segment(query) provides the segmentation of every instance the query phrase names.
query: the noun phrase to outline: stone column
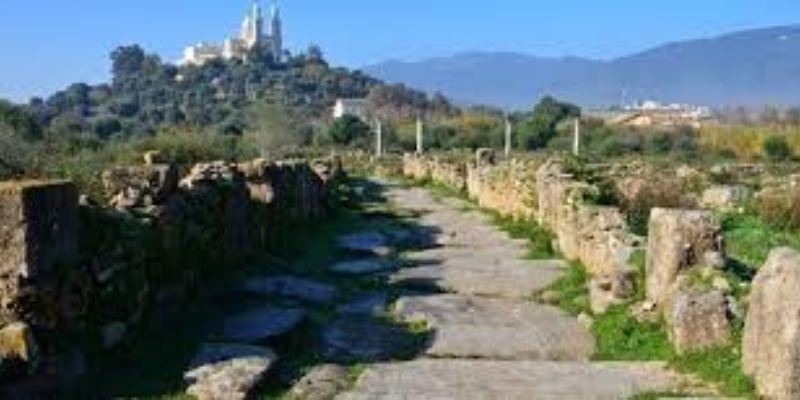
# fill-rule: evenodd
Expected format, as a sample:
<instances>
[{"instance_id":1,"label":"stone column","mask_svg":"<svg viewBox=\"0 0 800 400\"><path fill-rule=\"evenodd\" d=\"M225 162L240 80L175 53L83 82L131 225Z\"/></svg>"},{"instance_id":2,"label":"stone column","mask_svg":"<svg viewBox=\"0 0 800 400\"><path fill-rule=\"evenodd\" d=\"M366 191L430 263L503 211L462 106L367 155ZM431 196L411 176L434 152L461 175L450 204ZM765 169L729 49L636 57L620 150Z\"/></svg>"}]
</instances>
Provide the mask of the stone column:
<instances>
[{"instance_id":1,"label":"stone column","mask_svg":"<svg viewBox=\"0 0 800 400\"><path fill-rule=\"evenodd\" d=\"M506 115L505 120L505 149L504 153L506 159L510 158L510 155L512 147L512 142L511 144L512 136L512 126L509 118Z\"/></svg>"},{"instance_id":2,"label":"stone column","mask_svg":"<svg viewBox=\"0 0 800 400\"><path fill-rule=\"evenodd\" d=\"M416 153L421 155L424 151L423 130L423 123L421 118L417 118L416 125Z\"/></svg>"},{"instance_id":3,"label":"stone column","mask_svg":"<svg viewBox=\"0 0 800 400\"><path fill-rule=\"evenodd\" d=\"M383 152L382 133L382 122L379 118L376 121L376 145L375 154L377 158L383 157L382 156Z\"/></svg>"},{"instance_id":4,"label":"stone column","mask_svg":"<svg viewBox=\"0 0 800 400\"><path fill-rule=\"evenodd\" d=\"M580 155L581 133L581 122L579 117L574 120L574 132L573 153L576 157Z\"/></svg>"}]
</instances>

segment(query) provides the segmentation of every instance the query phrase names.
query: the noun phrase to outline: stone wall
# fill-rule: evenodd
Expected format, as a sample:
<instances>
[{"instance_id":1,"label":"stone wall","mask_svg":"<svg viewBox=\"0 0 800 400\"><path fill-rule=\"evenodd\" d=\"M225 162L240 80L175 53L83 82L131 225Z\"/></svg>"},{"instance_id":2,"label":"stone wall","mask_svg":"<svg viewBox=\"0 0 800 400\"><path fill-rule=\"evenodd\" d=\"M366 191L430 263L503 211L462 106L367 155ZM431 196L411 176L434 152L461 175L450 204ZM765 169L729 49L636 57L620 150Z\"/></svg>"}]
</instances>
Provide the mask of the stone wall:
<instances>
[{"instance_id":1,"label":"stone wall","mask_svg":"<svg viewBox=\"0 0 800 400\"><path fill-rule=\"evenodd\" d=\"M631 269L628 261L632 253L643 245L643 239L628 233L624 217L618 208L587 205L582 202L584 195L593 191L591 185L578 181L565 172L559 161L551 160L541 165L534 162L510 161L497 163L480 161L491 157L478 157L473 162L447 162L437 158L414 155L405 155L403 169L405 176L417 179L428 179L457 190L461 190L481 206L520 219L538 219L539 223L554 232L559 248L566 258L581 261L593 275L600 277L618 277Z\"/></svg>"},{"instance_id":2,"label":"stone wall","mask_svg":"<svg viewBox=\"0 0 800 400\"><path fill-rule=\"evenodd\" d=\"M287 241L289 229L326 217L329 205L329 194L340 171L340 164L332 160L313 162L295 161L271 163L263 159L241 164L218 162L195 165L183 179L178 179L178 169L170 165L146 165L111 169L103 174L109 204L94 204L79 198L76 188L70 182L12 182L0 184L0 277L0 330L7 326L30 327L39 346L43 370L52 369L64 349L82 342L91 346L112 347L122 341L145 316L178 308L193 293L202 291L213 278L229 270L242 267L257 251L274 249Z\"/></svg>"}]
</instances>

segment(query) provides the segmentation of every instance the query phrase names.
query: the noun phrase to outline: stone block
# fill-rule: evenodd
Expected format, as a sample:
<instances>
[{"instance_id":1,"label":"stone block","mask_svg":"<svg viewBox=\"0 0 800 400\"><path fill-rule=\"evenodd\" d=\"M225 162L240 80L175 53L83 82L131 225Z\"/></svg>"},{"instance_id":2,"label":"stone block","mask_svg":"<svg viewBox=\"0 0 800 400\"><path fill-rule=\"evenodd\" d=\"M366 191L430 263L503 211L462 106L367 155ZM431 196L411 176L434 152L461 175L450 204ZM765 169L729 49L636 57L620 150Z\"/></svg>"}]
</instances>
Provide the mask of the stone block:
<instances>
[{"instance_id":1,"label":"stone block","mask_svg":"<svg viewBox=\"0 0 800 400\"><path fill-rule=\"evenodd\" d=\"M800 252L786 247L772 250L766 263L759 271L754 280L749 299L749 307L746 319L743 340L743 370L754 379L758 394L764 398L780 400L800 399L800 294Z\"/></svg>"},{"instance_id":2,"label":"stone block","mask_svg":"<svg viewBox=\"0 0 800 400\"><path fill-rule=\"evenodd\" d=\"M704 266L707 260L724 258L724 243L721 222L710 211L654 208L651 213L647 248L646 277L647 297L661 305L667 302L673 284L681 273L698 266Z\"/></svg>"},{"instance_id":3,"label":"stone block","mask_svg":"<svg viewBox=\"0 0 800 400\"><path fill-rule=\"evenodd\" d=\"M725 294L717 290L706 291L688 288L679 290L671 301L671 306L667 313L666 318L670 338L679 353L715 347L729 345L731 338L731 325L728 313L728 304Z\"/></svg>"},{"instance_id":4,"label":"stone block","mask_svg":"<svg viewBox=\"0 0 800 400\"><path fill-rule=\"evenodd\" d=\"M25 292L32 292L24 288L46 283L53 277L58 266L66 266L75 261L78 251L78 192L72 183L60 181L45 182L29 181L0 183L0 265L0 323L10 321L18 318L20 297Z\"/></svg>"}]
</instances>

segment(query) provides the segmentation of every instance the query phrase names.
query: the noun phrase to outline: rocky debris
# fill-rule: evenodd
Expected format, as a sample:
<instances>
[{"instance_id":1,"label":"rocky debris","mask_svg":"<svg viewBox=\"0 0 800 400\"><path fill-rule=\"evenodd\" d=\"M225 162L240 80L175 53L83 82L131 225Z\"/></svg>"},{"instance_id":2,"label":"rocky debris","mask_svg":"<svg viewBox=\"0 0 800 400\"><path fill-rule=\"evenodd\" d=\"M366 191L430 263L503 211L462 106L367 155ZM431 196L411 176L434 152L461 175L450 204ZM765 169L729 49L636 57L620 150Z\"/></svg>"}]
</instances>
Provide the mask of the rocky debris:
<instances>
[{"instance_id":1,"label":"rocky debris","mask_svg":"<svg viewBox=\"0 0 800 400\"><path fill-rule=\"evenodd\" d=\"M660 305L665 305L679 275L695 267L699 267L708 262L715 263L720 259L725 260L721 221L708 211L654 208L651 213L648 239L646 268L647 274L646 282L648 298Z\"/></svg>"},{"instance_id":2,"label":"rocky debris","mask_svg":"<svg viewBox=\"0 0 800 400\"><path fill-rule=\"evenodd\" d=\"M679 353L706 349L712 347L721 347L729 344L732 337L732 328L728 311L728 302L723 292L713 290L682 289L672 299L671 306L666 315L669 337Z\"/></svg>"},{"instance_id":3,"label":"rocky debris","mask_svg":"<svg viewBox=\"0 0 800 400\"><path fill-rule=\"evenodd\" d=\"M72 265L78 258L79 213L77 188L71 183L60 181L13 181L0 183L0 326L23 319L35 326L51 327L56 324L62 310L75 314L81 307L71 308L72 304L61 304L59 297L47 292L57 285L68 286L68 282L55 282L61 274L57 274L59 266Z\"/></svg>"},{"instance_id":4,"label":"rocky debris","mask_svg":"<svg viewBox=\"0 0 800 400\"><path fill-rule=\"evenodd\" d=\"M342 316L332 321L323 328L322 340L325 358L334 361L350 362L357 361L361 362L384 361L411 354L419 344L419 340L407 331L405 327L394 325L372 318L357 316Z\"/></svg>"},{"instance_id":5,"label":"rocky debris","mask_svg":"<svg viewBox=\"0 0 800 400\"><path fill-rule=\"evenodd\" d=\"M330 271L337 273L351 275L365 275L389 271L394 268L393 263L386 258L378 257L371 258L343 261L330 266Z\"/></svg>"},{"instance_id":6,"label":"rocky debris","mask_svg":"<svg viewBox=\"0 0 800 400\"><path fill-rule=\"evenodd\" d=\"M293 386L289 393L289 397L293 400L332 400L341 392L348 388L349 385L347 369L341 366L333 364L325 364L313 368Z\"/></svg>"},{"instance_id":7,"label":"rocky debris","mask_svg":"<svg viewBox=\"0 0 800 400\"><path fill-rule=\"evenodd\" d=\"M588 284L589 290L590 306L594 314L603 314L613 305L622 304L635 293L636 288L635 279L635 273L632 271L621 271L607 276L597 276L591 279Z\"/></svg>"},{"instance_id":8,"label":"rocky debris","mask_svg":"<svg viewBox=\"0 0 800 400\"><path fill-rule=\"evenodd\" d=\"M166 157L159 151L148 151L143 154L143 160L145 165L166 164L167 162Z\"/></svg>"},{"instance_id":9,"label":"rocky debris","mask_svg":"<svg viewBox=\"0 0 800 400\"><path fill-rule=\"evenodd\" d=\"M191 363L184 377L190 385L186 391L188 395L193 396L200 400L243 400L249 398L253 390L261 381L278 357L272 350L260 347L236 344L205 344Z\"/></svg>"},{"instance_id":10,"label":"rocky debris","mask_svg":"<svg viewBox=\"0 0 800 400\"><path fill-rule=\"evenodd\" d=\"M223 335L228 339L249 343L253 343L285 334L301 323L307 315L307 311L299 308L287 308L265 307L263 308L246 311L235 315L225 320L224 324Z\"/></svg>"},{"instance_id":11,"label":"rocky debris","mask_svg":"<svg viewBox=\"0 0 800 400\"><path fill-rule=\"evenodd\" d=\"M244 175L239 169L237 165L223 161L216 161L214 162L196 164L191 170L187 176L180 180L179 187L190 189L220 181L244 181Z\"/></svg>"},{"instance_id":12,"label":"rocky debris","mask_svg":"<svg viewBox=\"0 0 800 400\"><path fill-rule=\"evenodd\" d=\"M743 370L754 379L759 395L770 399L800 399L800 295L800 252L787 248L778 248L771 252L767 261L755 277L749 299L749 306L745 324L743 342Z\"/></svg>"},{"instance_id":13,"label":"rocky debris","mask_svg":"<svg viewBox=\"0 0 800 400\"><path fill-rule=\"evenodd\" d=\"M392 250L387 246L388 242L386 237L381 233L374 231L367 231L351 234L343 235L337 238L337 246L341 249L349 252L382 255L388 255Z\"/></svg>"},{"instance_id":14,"label":"rocky debris","mask_svg":"<svg viewBox=\"0 0 800 400\"><path fill-rule=\"evenodd\" d=\"M334 286L307 279L291 276L257 276L246 279L242 285L241 290L246 293L268 296L281 296L288 297L319 305L328 305L333 303L339 295L338 291Z\"/></svg>"},{"instance_id":15,"label":"rocky debris","mask_svg":"<svg viewBox=\"0 0 800 400\"><path fill-rule=\"evenodd\" d=\"M432 342L425 352L428 356L438 357L531 360L587 360L594 351L594 337L574 318L553 307L540 305L524 300L491 299L454 294L447 295L404 297L399 299L396 306L396 314L405 321L426 321L433 331Z\"/></svg>"},{"instance_id":16,"label":"rocky debris","mask_svg":"<svg viewBox=\"0 0 800 400\"><path fill-rule=\"evenodd\" d=\"M501 399L505 400L554 399L604 400L629 398L644 392L688 392L688 380L670 371L663 363L623 362L603 363L531 361L421 359L408 362L380 364L372 367L363 374L352 391L339 396L337 400L404 399L470 400Z\"/></svg>"},{"instance_id":17,"label":"rocky debris","mask_svg":"<svg viewBox=\"0 0 800 400\"><path fill-rule=\"evenodd\" d=\"M177 191L179 180L179 173L176 166L168 164L149 164L144 166L118 167L104 171L101 178L107 195L111 198L110 205L119 209L142 208L164 203L167 199Z\"/></svg>"},{"instance_id":18,"label":"rocky debris","mask_svg":"<svg viewBox=\"0 0 800 400\"><path fill-rule=\"evenodd\" d=\"M346 314L370 316L379 316L385 314L387 310L389 298L388 294L384 292L371 292L365 294L359 295L337 308L337 312L340 314Z\"/></svg>"},{"instance_id":19,"label":"rocky debris","mask_svg":"<svg viewBox=\"0 0 800 400\"><path fill-rule=\"evenodd\" d=\"M704 207L717 210L730 210L736 208L751 197L752 193L747 187L739 185L722 185L715 186L705 190L702 195L701 204Z\"/></svg>"},{"instance_id":20,"label":"rocky debris","mask_svg":"<svg viewBox=\"0 0 800 400\"><path fill-rule=\"evenodd\" d=\"M26 324L22 322L18 322L7 325L0 330L0 381L1 383L5 375L21 375L35 369L39 362L39 350L30 327Z\"/></svg>"}]
</instances>

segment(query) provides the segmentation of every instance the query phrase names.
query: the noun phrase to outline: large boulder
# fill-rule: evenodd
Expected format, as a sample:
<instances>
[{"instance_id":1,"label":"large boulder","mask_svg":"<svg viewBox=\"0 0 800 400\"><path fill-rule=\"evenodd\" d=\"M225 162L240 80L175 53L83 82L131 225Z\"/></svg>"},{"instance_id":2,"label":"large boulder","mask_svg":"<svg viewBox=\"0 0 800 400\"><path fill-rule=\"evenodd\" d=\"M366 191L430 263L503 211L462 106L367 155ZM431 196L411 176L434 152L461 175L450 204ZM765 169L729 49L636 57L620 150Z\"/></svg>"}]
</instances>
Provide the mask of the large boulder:
<instances>
[{"instance_id":1,"label":"large boulder","mask_svg":"<svg viewBox=\"0 0 800 400\"><path fill-rule=\"evenodd\" d=\"M647 297L660 305L667 304L674 284L681 273L699 266L722 267L724 263L724 245L721 222L710 211L654 208L651 213L647 248L646 277Z\"/></svg>"},{"instance_id":2,"label":"large boulder","mask_svg":"<svg viewBox=\"0 0 800 400\"><path fill-rule=\"evenodd\" d=\"M772 251L766 263L759 271L755 278L749 298L749 308L746 319L743 341L743 364L745 372L754 379L759 394L765 398L783 400L796 399L800 398L800 294L800 252L787 248L780 248Z\"/></svg>"},{"instance_id":3,"label":"large boulder","mask_svg":"<svg viewBox=\"0 0 800 400\"><path fill-rule=\"evenodd\" d=\"M731 324L728 314L728 304L725 294L718 290L705 290L686 288L678 291L673 298L666 316L667 325L670 338L676 349L680 353L708 348L729 345L731 338Z\"/></svg>"}]
</instances>

